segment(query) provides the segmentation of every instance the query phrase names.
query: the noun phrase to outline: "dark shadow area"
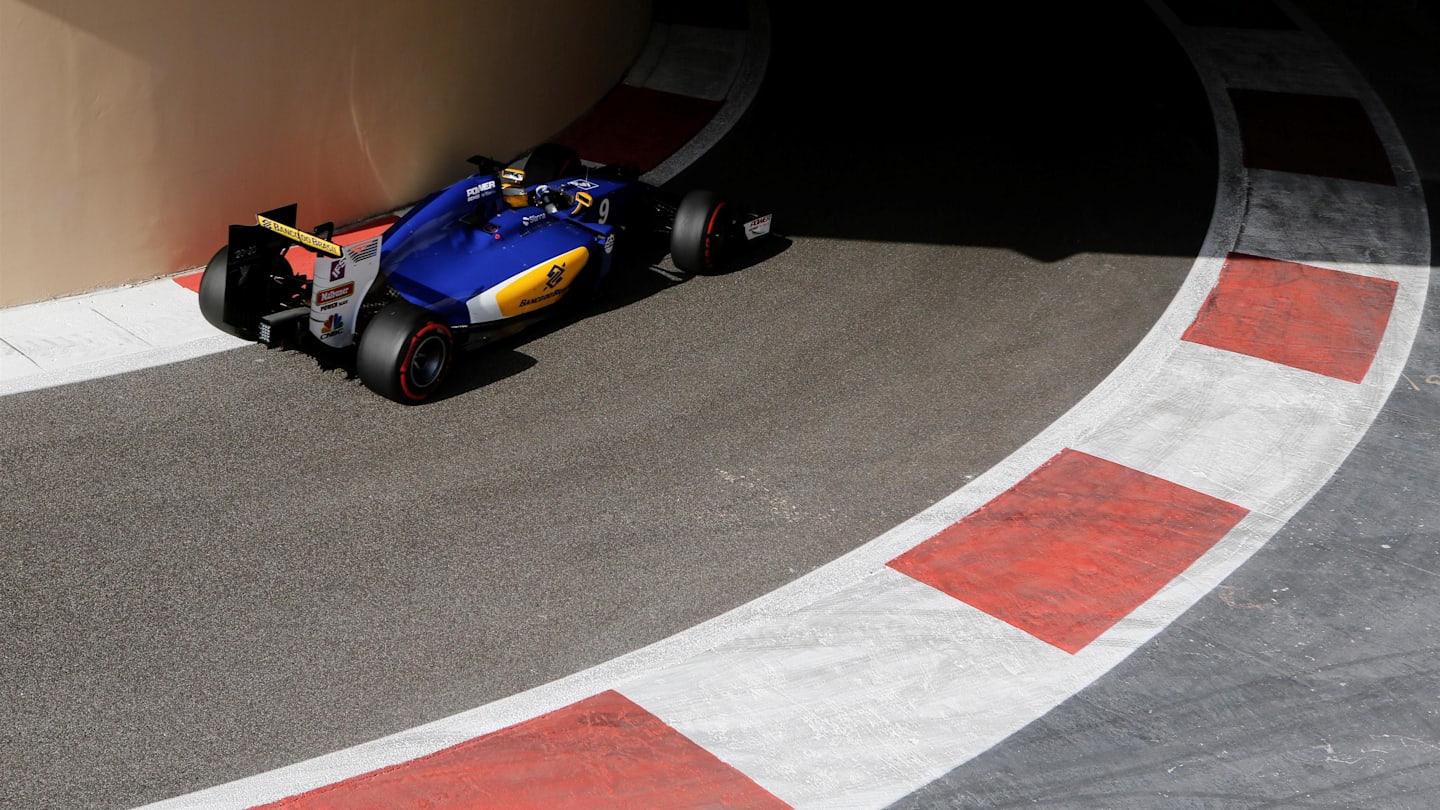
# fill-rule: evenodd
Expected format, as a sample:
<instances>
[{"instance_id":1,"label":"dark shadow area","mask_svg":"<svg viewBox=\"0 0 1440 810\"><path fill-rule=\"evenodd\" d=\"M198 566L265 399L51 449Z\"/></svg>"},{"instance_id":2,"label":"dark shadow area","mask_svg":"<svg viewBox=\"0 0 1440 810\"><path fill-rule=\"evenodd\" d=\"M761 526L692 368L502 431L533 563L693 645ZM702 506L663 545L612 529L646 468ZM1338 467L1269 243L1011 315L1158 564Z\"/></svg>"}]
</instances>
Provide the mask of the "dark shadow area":
<instances>
[{"instance_id":1,"label":"dark shadow area","mask_svg":"<svg viewBox=\"0 0 1440 810\"><path fill-rule=\"evenodd\" d=\"M906 18L887 24L863 15L834 12L810 17L810 10L780 3L771 8L772 48L765 84L750 110L710 156L671 181L676 188L714 187L749 196L775 211L777 226L796 236L1005 247L1048 262L1079 252L1191 255L1198 249L1214 197L1192 191L1214 188L1216 169L1214 129L1203 90L1184 51L1144 2L1047 7L1043 15L1026 6L960 12L955 22Z\"/></svg>"},{"instance_id":2,"label":"dark shadow area","mask_svg":"<svg viewBox=\"0 0 1440 810\"><path fill-rule=\"evenodd\" d=\"M1440 10L1435 3L1416 0L1390 0L1360 5L1331 0L1302 0L1300 9L1343 49L1385 105L1402 134L1419 175L1428 207L1431 242L1431 267L1435 267L1440 251L1440 152L1440 42Z\"/></svg>"},{"instance_id":3,"label":"dark shadow area","mask_svg":"<svg viewBox=\"0 0 1440 810\"><path fill-rule=\"evenodd\" d=\"M510 347L492 346L482 349L464 351L458 354L448 381L435 395L431 401L438 401L465 394L523 372L536 364L535 359Z\"/></svg>"}]
</instances>

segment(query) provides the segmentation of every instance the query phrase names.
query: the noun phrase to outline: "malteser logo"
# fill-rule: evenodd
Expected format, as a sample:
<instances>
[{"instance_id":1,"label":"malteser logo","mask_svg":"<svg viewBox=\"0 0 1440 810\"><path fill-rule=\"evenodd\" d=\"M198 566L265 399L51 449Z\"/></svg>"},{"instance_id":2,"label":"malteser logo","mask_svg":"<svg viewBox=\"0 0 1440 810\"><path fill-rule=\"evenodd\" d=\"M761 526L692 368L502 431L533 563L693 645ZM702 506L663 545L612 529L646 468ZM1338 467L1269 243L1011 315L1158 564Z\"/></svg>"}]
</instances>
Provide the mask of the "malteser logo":
<instances>
[{"instance_id":1,"label":"malteser logo","mask_svg":"<svg viewBox=\"0 0 1440 810\"><path fill-rule=\"evenodd\" d=\"M316 303L321 305L335 302L350 296L354 291L354 282L347 282L347 283L320 291L316 296Z\"/></svg>"}]
</instances>

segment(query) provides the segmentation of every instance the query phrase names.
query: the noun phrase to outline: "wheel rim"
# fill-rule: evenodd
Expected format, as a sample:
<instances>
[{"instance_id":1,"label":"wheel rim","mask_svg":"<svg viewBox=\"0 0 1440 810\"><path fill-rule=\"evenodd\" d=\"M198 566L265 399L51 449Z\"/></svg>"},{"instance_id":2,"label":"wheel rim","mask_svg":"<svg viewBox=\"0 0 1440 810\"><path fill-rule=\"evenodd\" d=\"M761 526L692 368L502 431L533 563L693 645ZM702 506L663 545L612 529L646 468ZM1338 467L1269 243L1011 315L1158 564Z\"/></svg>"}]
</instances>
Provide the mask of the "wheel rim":
<instances>
[{"instance_id":1,"label":"wheel rim","mask_svg":"<svg viewBox=\"0 0 1440 810\"><path fill-rule=\"evenodd\" d=\"M413 348L407 370L411 386L417 390L423 390L435 384L444 369L448 354L448 347L445 340L440 334L433 332L420 338Z\"/></svg>"}]
</instances>

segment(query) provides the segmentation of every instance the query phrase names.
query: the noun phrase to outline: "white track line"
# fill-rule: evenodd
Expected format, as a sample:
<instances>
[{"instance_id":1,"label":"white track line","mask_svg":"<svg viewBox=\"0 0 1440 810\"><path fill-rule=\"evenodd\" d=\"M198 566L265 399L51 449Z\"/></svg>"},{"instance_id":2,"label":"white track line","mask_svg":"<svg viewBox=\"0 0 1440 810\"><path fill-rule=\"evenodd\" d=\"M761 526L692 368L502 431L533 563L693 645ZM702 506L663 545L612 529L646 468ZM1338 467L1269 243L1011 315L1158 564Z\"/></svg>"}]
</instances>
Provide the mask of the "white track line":
<instances>
[{"instance_id":1,"label":"white track line","mask_svg":"<svg viewBox=\"0 0 1440 810\"><path fill-rule=\"evenodd\" d=\"M195 293L166 278L146 283L8 309L0 313L0 396L86 381L233 349L249 343L217 331L199 314Z\"/></svg>"}]
</instances>

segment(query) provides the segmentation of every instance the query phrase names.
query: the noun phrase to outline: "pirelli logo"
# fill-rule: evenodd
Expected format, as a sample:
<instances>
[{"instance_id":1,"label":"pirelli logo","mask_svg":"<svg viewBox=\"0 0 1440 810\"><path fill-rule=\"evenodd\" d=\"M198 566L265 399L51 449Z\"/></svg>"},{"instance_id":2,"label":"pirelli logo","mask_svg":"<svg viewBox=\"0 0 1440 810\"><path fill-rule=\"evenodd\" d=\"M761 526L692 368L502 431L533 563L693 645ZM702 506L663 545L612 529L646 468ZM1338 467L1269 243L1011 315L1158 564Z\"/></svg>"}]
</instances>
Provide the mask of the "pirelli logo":
<instances>
[{"instance_id":1,"label":"pirelli logo","mask_svg":"<svg viewBox=\"0 0 1440 810\"><path fill-rule=\"evenodd\" d=\"M341 257L343 251L339 245L298 229L257 214L257 222L259 226L281 235L305 247L335 258Z\"/></svg>"}]
</instances>

